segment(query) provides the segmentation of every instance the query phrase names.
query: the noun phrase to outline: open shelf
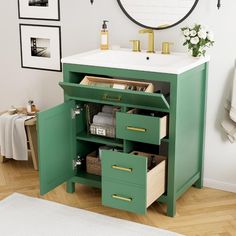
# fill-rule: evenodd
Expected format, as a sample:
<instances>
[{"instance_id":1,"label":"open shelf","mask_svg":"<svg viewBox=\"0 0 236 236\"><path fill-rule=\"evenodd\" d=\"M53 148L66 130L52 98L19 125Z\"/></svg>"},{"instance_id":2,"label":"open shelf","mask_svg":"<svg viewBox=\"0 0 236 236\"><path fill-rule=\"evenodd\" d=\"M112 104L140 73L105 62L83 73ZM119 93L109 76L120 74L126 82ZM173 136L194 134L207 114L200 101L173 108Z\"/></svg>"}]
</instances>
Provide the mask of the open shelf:
<instances>
[{"instance_id":1,"label":"open shelf","mask_svg":"<svg viewBox=\"0 0 236 236\"><path fill-rule=\"evenodd\" d=\"M80 132L77 136L77 140L81 140L91 142L98 143L110 146L123 147L123 140L119 139L111 138L89 134L87 132L83 131L84 132Z\"/></svg>"},{"instance_id":2,"label":"open shelf","mask_svg":"<svg viewBox=\"0 0 236 236\"><path fill-rule=\"evenodd\" d=\"M80 171L75 175L77 176L72 177L72 181L74 182L78 182L79 183L88 185L94 187L101 188L101 176L90 174L85 171Z\"/></svg>"}]
</instances>

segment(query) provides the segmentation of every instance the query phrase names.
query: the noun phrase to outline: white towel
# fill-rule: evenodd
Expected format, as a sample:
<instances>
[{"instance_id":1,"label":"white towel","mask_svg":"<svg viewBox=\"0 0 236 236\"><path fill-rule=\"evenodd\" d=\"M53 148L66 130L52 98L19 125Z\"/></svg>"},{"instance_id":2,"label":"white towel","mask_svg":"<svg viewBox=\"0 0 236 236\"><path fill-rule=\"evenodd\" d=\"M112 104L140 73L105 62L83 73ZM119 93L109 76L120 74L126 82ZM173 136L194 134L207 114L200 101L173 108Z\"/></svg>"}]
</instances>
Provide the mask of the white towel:
<instances>
[{"instance_id":1,"label":"white towel","mask_svg":"<svg viewBox=\"0 0 236 236\"><path fill-rule=\"evenodd\" d=\"M9 115L6 113L0 116L0 151L1 155L6 157L7 158L12 158L16 160L28 160L27 145L27 139L26 135L24 122L29 119L33 117L20 114L13 115Z\"/></svg>"},{"instance_id":2,"label":"white towel","mask_svg":"<svg viewBox=\"0 0 236 236\"><path fill-rule=\"evenodd\" d=\"M94 124L109 125L114 125L115 123L115 118L112 117L114 116L99 115L95 115L93 118L93 122Z\"/></svg>"},{"instance_id":3,"label":"white towel","mask_svg":"<svg viewBox=\"0 0 236 236\"><path fill-rule=\"evenodd\" d=\"M102 108L102 112L107 113L113 113L113 111L115 107L114 106L104 105Z\"/></svg>"},{"instance_id":4,"label":"white towel","mask_svg":"<svg viewBox=\"0 0 236 236\"><path fill-rule=\"evenodd\" d=\"M229 114L231 119L235 122L236 122L236 60L235 62L235 66L234 75L232 87L232 92L231 103L230 112Z\"/></svg>"},{"instance_id":5,"label":"white towel","mask_svg":"<svg viewBox=\"0 0 236 236\"><path fill-rule=\"evenodd\" d=\"M13 158L13 153L12 140L14 124L15 120L19 117L18 116L17 114L11 116L6 113L0 116L0 150L1 155L6 157L7 158Z\"/></svg>"},{"instance_id":6,"label":"white towel","mask_svg":"<svg viewBox=\"0 0 236 236\"><path fill-rule=\"evenodd\" d=\"M226 101L225 108L227 113L226 117L227 116L225 120L223 120L221 124L230 142L232 143L236 142L236 62L235 60L234 79L233 77L232 89L229 97Z\"/></svg>"}]
</instances>

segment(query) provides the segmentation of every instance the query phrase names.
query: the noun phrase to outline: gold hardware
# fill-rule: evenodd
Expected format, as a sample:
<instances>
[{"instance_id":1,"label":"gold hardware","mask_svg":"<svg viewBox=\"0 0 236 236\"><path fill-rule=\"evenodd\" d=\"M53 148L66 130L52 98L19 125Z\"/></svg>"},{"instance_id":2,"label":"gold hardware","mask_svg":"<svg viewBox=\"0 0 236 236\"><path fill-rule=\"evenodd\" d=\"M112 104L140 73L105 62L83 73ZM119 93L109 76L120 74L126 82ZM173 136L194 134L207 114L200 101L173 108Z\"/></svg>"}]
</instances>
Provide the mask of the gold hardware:
<instances>
[{"instance_id":1,"label":"gold hardware","mask_svg":"<svg viewBox=\"0 0 236 236\"><path fill-rule=\"evenodd\" d=\"M118 199L124 201L131 202L132 200L132 198L128 198L116 195L117 194L113 194L112 197L113 198Z\"/></svg>"},{"instance_id":2,"label":"gold hardware","mask_svg":"<svg viewBox=\"0 0 236 236\"><path fill-rule=\"evenodd\" d=\"M128 172L132 172L132 168L127 168L114 165L112 165L112 168L115 169Z\"/></svg>"},{"instance_id":3,"label":"gold hardware","mask_svg":"<svg viewBox=\"0 0 236 236\"><path fill-rule=\"evenodd\" d=\"M104 94L103 97L104 100L117 101L117 102L121 101L121 96L116 97L112 97L106 94Z\"/></svg>"},{"instance_id":4,"label":"gold hardware","mask_svg":"<svg viewBox=\"0 0 236 236\"><path fill-rule=\"evenodd\" d=\"M170 45L173 45L173 43L167 42L163 42L162 45L162 54L170 54Z\"/></svg>"},{"instance_id":5,"label":"gold hardware","mask_svg":"<svg viewBox=\"0 0 236 236\"><path fill-rule=\"evenodd\" d=\"M140 40L130 40L130 41L132 44L132 51L135 52L140 52L141 51L140 46Z\"/></svg>"},{"instance_id":6,"label":"gold hardware","mask_svg":"<svg viewBox=\"0 0 236 236\"><path fill-rule=\"evenodd\" d=\"M155 53L154 46L154 31L151 29L141 29L140 31L139 29L139 33L148 33L148 48L147 52L150 53Z\"/></svg>"},{"instance_id":7,"label":"gold hardware","mask_svg":"<svg viewBox=\"0 0 236 236\"><path fill-rule=\"evenodd\" d=\"M133 131L144 132L148 131L144 128L142 128L132 127L128 126L127 129L128 130Z\"/></svg>"}]
</instances>

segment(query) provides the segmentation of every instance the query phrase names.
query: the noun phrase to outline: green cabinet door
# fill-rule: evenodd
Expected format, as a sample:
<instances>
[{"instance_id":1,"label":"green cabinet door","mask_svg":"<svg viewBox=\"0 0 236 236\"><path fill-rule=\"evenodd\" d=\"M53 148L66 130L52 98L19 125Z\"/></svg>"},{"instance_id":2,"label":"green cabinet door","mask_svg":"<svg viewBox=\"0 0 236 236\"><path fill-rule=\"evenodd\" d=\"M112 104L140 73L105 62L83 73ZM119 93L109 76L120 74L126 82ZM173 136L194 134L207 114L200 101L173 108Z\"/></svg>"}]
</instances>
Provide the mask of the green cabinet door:
<instances>
[{"instance_id":1,"label":"green cabinet door","mask_svg":"<svg viewBox=\"0 0 236 236\"><path fill-rule=\"evenodd\" d=\"M69 101L55 107L51 109L38 113L37 118L38 140L38 147L40 175L40 194L44 194L66 181L74 175L73 166L72 164L73 160L76 156L76 132L75 119L72 119L72 110L75 106L75 101Z\"/></svg>"}]
</instances>

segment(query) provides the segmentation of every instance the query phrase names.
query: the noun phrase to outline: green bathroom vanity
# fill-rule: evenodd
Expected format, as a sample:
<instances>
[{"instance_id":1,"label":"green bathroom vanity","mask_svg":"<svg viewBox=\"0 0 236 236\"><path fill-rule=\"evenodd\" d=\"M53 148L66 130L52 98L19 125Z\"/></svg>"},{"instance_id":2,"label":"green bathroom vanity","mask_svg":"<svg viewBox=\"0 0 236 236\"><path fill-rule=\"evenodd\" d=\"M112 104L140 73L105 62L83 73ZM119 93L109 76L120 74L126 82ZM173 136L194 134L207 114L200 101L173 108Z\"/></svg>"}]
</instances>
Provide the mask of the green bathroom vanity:
<instances>
[{"instance_id":1,"label":"green bathroom vanity","mask_svg":"<svg viewBox=\"0 0 236 236\"><path fill-rule=\"evenodd\" d=\"M71 193L75 191L75 182L95 187L101 188L103 205L138 213L145 214L148 206L155 200L167 204L167 216L174 216L176 211L176 200L193 185L202 188L203 175L204 139L206 102L208 57L197 59L184 54L163 55L159 54L135 53L124 50L115 51L111 50L105 51L96 50L62 59L64 81L59 83L64 91L64 103L53 108L39 113L37 119L39 147L40 179L40 193L45 194L67 180L67 191ZM120 111L116 113L116 138L110 138L89 134L87 130L86 111L85 106L89 103L120 106ZM153 93L125 90L79 84L85 76L94 76L151 82L157 87L157 92ZM118 148L121 152L116 152L109 150L102 150L102 176L95 175L87 173L85 167L79 163L77 156L83 159L90 153L102 145L109 145ZM151 177L152 173L147 172L147 158L130 153L138 148L145 151L150 150L167 158L161 161L155 169L157 175ZM167 119L166 136L161 130L161 118L143 115L131 114L127 112L131 109L139 109L162 113Z\"/></svg>"}]
</instances>

